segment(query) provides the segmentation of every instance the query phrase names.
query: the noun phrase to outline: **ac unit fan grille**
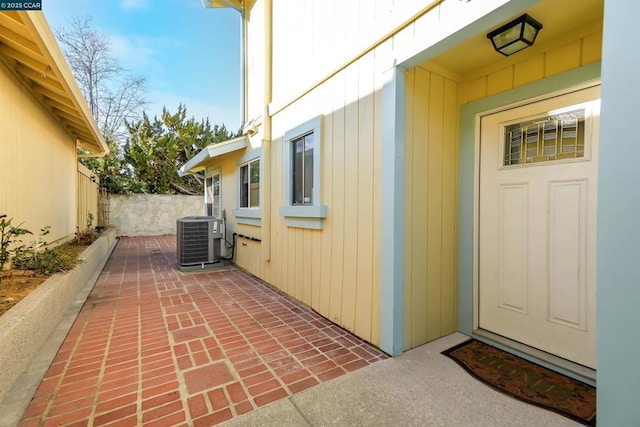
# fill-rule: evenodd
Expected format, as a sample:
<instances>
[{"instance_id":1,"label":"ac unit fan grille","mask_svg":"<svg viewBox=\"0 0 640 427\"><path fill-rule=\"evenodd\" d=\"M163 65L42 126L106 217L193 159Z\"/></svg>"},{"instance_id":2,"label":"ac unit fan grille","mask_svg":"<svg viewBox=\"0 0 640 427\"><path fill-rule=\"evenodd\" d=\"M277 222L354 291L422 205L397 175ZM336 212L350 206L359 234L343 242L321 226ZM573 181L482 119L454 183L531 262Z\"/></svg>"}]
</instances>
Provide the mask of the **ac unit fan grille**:
<instances>
[{"instance_id":1,"label":"ac unit fan grille","mask_svg":"<svg viewBox=\"0 0 640 427\"><path fill-rule=\"evenodd\" d=\"M179 259L179 263L185 265L211 262L210 256L209 239L209 223L205 221L190 221L188 222L179 222L178 229L180 247L178 251Z\"/></svg>"}]
</instances>

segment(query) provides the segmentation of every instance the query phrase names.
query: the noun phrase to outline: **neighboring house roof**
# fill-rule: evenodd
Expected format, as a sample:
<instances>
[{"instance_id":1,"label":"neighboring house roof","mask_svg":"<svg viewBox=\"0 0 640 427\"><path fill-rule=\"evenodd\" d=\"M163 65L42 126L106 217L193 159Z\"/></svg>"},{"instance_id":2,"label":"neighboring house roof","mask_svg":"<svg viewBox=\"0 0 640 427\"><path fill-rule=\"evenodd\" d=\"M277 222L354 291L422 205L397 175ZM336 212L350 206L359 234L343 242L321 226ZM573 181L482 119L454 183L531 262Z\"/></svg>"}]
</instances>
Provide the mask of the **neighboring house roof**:
<instances>
[{"instance_id":1,"label":"neighboring house roof","mask_svg":"<svg viewBox=\"0 0 640 427\"><path fill-rule=\"evenodd\" d=\"M0 58L16 76L49 111L76 141L77 146L84 148L97 155L107 154L109 150L69 67L42 12L30 12L14 11L0 13Z\"/></svg>"},{"instance_id":2,"label":"neighboring house roof","mask_svg":"<svg viewBox=\"0 0 640 427\"><path fill-rule=\"evenodd\" d=\"M214 158L231 152L246 148L249 143L249 137L245 135L240 137L229 140L219 143L210 144L202 150L186 163L178 170L178 175L183 176L199 172L205 168L207 163Z\"/></svg>"}]
</instances>

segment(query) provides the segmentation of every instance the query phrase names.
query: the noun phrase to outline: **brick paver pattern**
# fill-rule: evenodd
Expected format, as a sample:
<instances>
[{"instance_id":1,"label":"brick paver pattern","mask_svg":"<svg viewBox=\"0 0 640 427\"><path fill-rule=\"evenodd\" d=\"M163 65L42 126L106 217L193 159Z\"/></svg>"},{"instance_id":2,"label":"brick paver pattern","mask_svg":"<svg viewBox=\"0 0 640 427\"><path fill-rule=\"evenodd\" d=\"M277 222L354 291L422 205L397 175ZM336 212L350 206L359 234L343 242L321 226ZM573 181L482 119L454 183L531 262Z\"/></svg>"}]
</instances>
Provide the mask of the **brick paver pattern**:
<instances>
[{"instance_id":1,"label":"brick paver pattern","mask_svg":"<svg viewBox=\"0 0 640 427\"><path fill-rule=\"evenodd\" d=\"M175 268L175 236L121 239L24 414L20 426L57 425L171 426L176 425L211 426L386 358L385 354L243 271L232 267L225 271L182 273Z\"/></svg>"}]
</instances>

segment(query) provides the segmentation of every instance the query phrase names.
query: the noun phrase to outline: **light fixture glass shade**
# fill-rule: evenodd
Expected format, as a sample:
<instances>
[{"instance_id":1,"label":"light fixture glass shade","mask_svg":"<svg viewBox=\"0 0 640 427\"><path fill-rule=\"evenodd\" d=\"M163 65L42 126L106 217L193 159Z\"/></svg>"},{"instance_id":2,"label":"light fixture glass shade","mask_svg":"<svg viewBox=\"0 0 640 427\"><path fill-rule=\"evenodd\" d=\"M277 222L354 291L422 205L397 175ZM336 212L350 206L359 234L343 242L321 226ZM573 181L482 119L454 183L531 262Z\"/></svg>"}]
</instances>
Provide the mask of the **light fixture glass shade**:
<instances>
[{"instance_id":1,"label":"light fixture glass shade","mask_svg":"<svg viewBox=\"0 0 640 427\"><path fill-rule=\"evenodd\" d=\"M508 56L532 45L537 37L538 32L543 26L537 21L526 14L518 18L487 34L487 36L492 42L495 50L506 56Z\"/></svg>"}]
</instances>

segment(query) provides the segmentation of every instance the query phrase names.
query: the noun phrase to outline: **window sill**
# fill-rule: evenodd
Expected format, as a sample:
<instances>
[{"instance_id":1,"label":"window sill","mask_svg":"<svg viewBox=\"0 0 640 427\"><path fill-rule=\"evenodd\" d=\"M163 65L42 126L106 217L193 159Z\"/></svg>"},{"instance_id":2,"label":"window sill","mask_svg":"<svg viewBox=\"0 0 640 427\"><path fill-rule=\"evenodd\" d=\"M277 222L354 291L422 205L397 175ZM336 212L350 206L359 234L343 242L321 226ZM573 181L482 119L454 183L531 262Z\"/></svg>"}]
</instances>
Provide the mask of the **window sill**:
<instances>
[{"instance_id":1,"label":"window sill","mask_svg":"<svg viewBox=\"0 0 640 427\"><path fill-rule=\"evenodd\" d=\"M236 219L236 223L245 225L260 226L261 224L261 208L239 208L237 209L233 209L232 213Z\"/></svg>"},{"instance_id":2,"label":"window sill","mask_svg":"<svg viewBox=\"0 0 640 427\"><path fill-rule=\"evenodd\" d=\"M286 226L291 227L313 229L319 230L323 228L323 220L327 215L327 205L314 205L312 206L280 206L280 215L285 217L284 221Z\"/></svg>"}]
</instances>

